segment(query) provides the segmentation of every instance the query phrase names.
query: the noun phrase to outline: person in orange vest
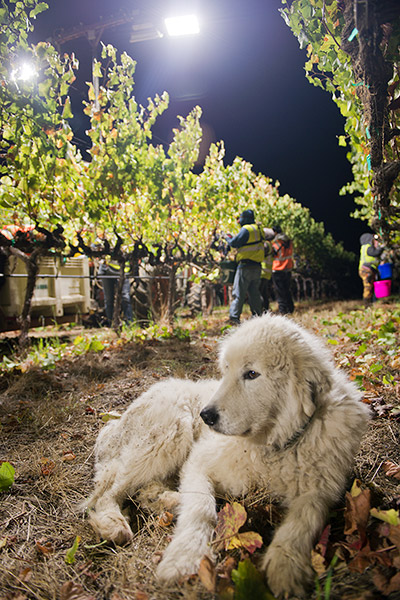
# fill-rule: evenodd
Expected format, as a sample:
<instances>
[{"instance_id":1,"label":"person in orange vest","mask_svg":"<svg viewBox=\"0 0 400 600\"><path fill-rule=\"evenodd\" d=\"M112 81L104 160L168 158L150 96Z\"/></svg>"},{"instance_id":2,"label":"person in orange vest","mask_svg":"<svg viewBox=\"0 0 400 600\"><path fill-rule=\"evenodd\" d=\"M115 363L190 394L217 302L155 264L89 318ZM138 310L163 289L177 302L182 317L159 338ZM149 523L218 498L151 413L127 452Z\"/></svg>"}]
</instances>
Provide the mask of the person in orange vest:
<instances>
[{"instance_id":1,"label":"person in orange vest","mask_svg":"<svg viewBox=\"0 0 400 600\"><path fill-rule=\"evenodd\" d=\"M263 300L263 311L266 312L269 310L270 300L272 293L272 264L273 262L272 245L271 241L276 233L270 228L264 228L265 241L264 242L264 258L261 264L260 292Z\"/></svg>"},{"instance_id":2,"label":"person in orange vest","mask_svg":"<svg viewBox=\"0 0 400 600\"><path fill-rule=\"evenodd\" d=\"M230 324L235 325L239 324L243 305L247 295L251 311L253 315L262 315L262 300L259 288L260 286L261 264L264 259L264 233L262 227L255 223L255 219L253 210L247 209L240 214L238 221L241 226L239 233L235 236L227 235L226 239L230 247L237 249L236 260L238 264L235 275L232 292L232 301L229 310L229 320Z\"/></svg>"},{"instance_id":3,"label":"person in orange vest","mask_svg":"<svg viewBox=\"0 0 400 600\"><path fill-rule=\"evenodd\" d=\"M276 224L272 228L276 234L272 242L273 261L272 266L272 280L276 298L278 303L278 309L280 314L290 314L294 312L294 304L291 291L291 273L293 266L293 246L292 242L287 235L283 233L280 225Z\"/></svg>"}]
</instances>

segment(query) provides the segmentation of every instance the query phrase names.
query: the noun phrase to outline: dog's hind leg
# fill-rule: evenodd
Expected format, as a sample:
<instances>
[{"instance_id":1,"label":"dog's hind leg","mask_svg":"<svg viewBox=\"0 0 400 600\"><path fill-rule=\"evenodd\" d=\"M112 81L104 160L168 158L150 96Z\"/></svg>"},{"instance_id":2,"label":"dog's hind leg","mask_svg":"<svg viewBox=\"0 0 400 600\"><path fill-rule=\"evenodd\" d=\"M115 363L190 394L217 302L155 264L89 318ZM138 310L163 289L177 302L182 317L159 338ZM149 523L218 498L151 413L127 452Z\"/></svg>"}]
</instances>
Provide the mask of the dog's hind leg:
<instances>
[{"instance_id":1,"label":"dog's hind leg","mask_svg":"<svg viewBox=\"0 0 400 600\"><path fill-rule=\"evenodd\" d=\"M121 451L119 457L106 464L103 462L98 465L96 475L96 487L89 501L89 506L93 508L89 515L90 522L95 530L104 538L119 544L125 543L131 539L133 534L127 520L120 510L125 499L136 494L139 489L145 488L153 481L163 482L179 470L189 454L193 441L193 434L190 421L182 418L177 422L172 423L170 427L163 430L159 424L154 424L137 443L135 437ZM172 500L165 497L164 500Z\"/></svg>"},{"instance_id":2,"label":"dog's hind leg","mask_svg":"<svg viewBox=\"0 0 400 600\"><path fill-rule=\"evenodd\" d=\"M133 535L127 519L122 513L122 505L127 495L125 486L126 482L121 479L118 469L118 463L113 461L102 469L98 475L96 486L92 495L89 499L86 506L89 510L89 521L96 532L103 538L114 542L117 544L123 544L129 541Z\"/></svg>"}]
</instances>

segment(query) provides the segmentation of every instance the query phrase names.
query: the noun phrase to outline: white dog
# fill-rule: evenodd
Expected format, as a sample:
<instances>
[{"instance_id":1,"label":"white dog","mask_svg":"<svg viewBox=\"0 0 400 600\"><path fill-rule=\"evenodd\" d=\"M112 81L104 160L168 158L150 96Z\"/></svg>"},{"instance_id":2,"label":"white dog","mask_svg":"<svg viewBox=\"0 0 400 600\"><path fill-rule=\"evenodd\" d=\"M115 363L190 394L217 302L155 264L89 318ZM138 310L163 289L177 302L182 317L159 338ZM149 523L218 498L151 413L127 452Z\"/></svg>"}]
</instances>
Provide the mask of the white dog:
<instances>
[{"instance_id":1,"label":"white dog","mask_svg":"<svg viewBox=\"0 0 400 600\"><path fill-rule=\"evenodd\" d=\"M119 543L129 541L133 533L121 510L122 501L152 483L162 492L162 483L175 473L180 473L179 513L174 536L157 569L157 577L164 583L197 572L202 556L212 557L211 541L216 520L215 493L242 495L255 486L266 488L282 499L287 508L286 516L260 562L260 568L266 575L269 586L275 595L301 594L312 575L310 560L311 548L324 524L328 509L342 494L368 420L368 409L360 400L360 394L346 376L335 368L325 347L316 337L285 317L266 315L245 322L222 341L220 356L221 380L194 381L170 379L155 385L133 402L121 418L106 425L99 435L96 446L95 489L88 503L91 523L103 538ZM170 503L178 492L164 492L160 499Z\"/></svg>"}]
</instances>

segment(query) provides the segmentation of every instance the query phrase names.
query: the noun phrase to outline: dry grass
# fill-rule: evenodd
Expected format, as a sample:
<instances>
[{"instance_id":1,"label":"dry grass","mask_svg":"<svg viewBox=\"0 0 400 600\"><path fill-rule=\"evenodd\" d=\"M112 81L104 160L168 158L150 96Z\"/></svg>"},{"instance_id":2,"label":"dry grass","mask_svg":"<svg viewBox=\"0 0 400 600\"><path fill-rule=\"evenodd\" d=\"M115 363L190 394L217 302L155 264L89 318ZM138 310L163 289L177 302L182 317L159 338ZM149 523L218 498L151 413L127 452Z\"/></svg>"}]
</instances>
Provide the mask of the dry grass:
<instances>
[{"instance_id":1,"label":"dry grass","mask_svg":"<svg viewBox=\"0 0 400 600\"><path fill-rule=\"evenodd\" d=\"M0 496L0 598L9 600L69 598L61 593L63 584L72 581L82 586L75 600L96 599L130 600L214 599L196 577L167 589L159 587L154 577L155 566L171 534L171 529L161 527L156 515L145 514L133 504L133 524L136 534L132 543L123 548L101 544L76 507L88 494L91 488L94 442L101 425L100 413L109 410L122 411L139 394L159 379L171 376L198 378L215 376L218 339L227 314L221 312L209 317L206 338L200 328L191 333L191 342L172 339L125 344L114 350L59 363L49 374L36 368L20 375L6 375L0 382L0 459L10 461L16 469L16 481L12 488ZM356 475L374 489L382 507L394 507L400 496L399 486L383 474L382 465L386 458L398 462L399 421L387 418L380 418L373 421L357 458ZM258 530L267 542L279 517L279 509L271 506L268 496L262 491L250 495L244 500L249 514L249 527ZM350 575L347 571L339 576L331 600L372 586L368 577ZM338 307L324 307L298 312L294 317L314 330L321 313L332 314ZM65 563L66 554L77 536L81 538L73 565ZM342 309L351 309L353 305L347 303Z\"/></svg>"}]
</instances>

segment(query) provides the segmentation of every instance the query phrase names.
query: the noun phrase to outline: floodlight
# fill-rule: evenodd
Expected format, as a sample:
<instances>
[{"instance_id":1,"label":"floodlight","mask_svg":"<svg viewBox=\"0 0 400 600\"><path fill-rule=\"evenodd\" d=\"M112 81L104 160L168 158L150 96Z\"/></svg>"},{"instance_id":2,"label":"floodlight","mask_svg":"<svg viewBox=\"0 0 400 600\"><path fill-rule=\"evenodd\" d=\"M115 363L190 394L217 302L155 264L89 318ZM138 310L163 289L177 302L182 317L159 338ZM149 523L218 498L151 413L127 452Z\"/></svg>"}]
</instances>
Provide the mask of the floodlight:
<instances>
[{"instance_id":1,"label":"floodlight","mask_svg":"<svg viewBox=\"0 0 400 600\"><path fill-rule=\"evenodd\" d=\"M173 17L165 18L165 24L167 32L170 36L180 36L185 35L198 34L200 31L198 20L196 15L192 14L190 15L179 16Z\"/></svg>"},{"instance_id":2,"label":"floodlight","mask_svg":"<svg viewBox=\"0 0 400 600\"><path fill-rule=\"evenodd\" d=\"M23 81L27 81L32 79L37 76L37 72L34 66L30 63L25 62L11 72L11 79L16 82L18 80Z\"/></svg>"}]
</instances>

